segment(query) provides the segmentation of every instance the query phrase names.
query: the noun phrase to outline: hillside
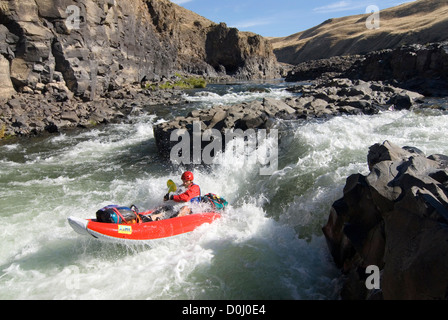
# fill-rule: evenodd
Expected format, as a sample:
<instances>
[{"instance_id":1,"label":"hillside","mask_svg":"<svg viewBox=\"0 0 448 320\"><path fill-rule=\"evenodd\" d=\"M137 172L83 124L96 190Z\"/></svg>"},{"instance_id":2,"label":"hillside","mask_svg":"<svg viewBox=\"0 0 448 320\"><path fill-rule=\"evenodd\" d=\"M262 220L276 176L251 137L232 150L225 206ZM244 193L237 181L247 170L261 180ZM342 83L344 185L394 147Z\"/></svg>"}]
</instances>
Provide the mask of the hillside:
<instances>
[{"instance_id":1,"label":"hillside","mask_svg":"<svg viewBox=\"0 0 448 320\"><path fill-rule=\"evenodd\" d=\"M419 0L380 11L380 29L367 29L366 20L372 14L362 14L334 19L330 19L315 27L286 37L278 38L270 38L275 53L279 62L297 64L305 61L354 54L364 54L376 50L396 48L406 44L436 42L448 39L448 0Z\"/></svg>"}]
</instances>

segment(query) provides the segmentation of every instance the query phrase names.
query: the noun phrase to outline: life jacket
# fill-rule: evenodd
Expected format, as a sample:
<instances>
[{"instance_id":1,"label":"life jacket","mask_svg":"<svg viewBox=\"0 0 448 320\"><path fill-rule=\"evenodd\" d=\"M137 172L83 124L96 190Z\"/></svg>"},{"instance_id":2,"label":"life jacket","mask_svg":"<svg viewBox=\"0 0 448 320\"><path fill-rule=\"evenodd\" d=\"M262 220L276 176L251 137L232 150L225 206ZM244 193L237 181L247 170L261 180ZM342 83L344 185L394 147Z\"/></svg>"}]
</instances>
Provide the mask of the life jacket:
<instances>
[{"instance_id":1,"label":"life jacket","mask_svg":"<svg viewBox=\"0 0 448 320\"><path fill-rule=\"evenodd\" d=\"M193 203L197 203L201 202L202 199L201 194L201 190L199 185L193 183L192 185L197 185L199 188L199 196L197 196L191 199L190 202Z\"/></svg>"},{"instance_id":2,"label":"life jacket","mask_svg":"<svg viewBox=\"0 0 448 320\"><path fill-rule=\"evenodd\" d=\"M174 195L172 199L176 202L193 202L197 200L195 199L201 196L201 190L199 186L199 185L192 183L187 190L182 193L178 195ZM193 186L197 186L199 190L199 195L195 196L196 197L188 198L191 196L188 194L190 191L190 190ZM193 200L194 199L196 200Z\"/></svg>"}]
</instances>

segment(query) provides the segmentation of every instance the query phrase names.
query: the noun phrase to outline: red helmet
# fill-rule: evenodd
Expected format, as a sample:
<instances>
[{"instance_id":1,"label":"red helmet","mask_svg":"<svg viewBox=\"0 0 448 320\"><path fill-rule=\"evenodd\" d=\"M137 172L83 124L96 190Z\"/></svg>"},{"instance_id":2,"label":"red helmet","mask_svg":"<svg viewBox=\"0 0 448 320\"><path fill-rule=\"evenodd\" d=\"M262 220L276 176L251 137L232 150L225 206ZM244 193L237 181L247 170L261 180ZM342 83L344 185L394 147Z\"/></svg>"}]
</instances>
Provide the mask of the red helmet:
<instances>
[{"instance_id":1,"label":"red helmet","mask_svg":"<svg viewBox=\"0 0 448 320\"><path fill-rule=\"evenodd\" d=\"M193 181L194 179L193 173L191 171L187 171L182 174L181 179L187 181Z\"/></svg>"}]
</instances>

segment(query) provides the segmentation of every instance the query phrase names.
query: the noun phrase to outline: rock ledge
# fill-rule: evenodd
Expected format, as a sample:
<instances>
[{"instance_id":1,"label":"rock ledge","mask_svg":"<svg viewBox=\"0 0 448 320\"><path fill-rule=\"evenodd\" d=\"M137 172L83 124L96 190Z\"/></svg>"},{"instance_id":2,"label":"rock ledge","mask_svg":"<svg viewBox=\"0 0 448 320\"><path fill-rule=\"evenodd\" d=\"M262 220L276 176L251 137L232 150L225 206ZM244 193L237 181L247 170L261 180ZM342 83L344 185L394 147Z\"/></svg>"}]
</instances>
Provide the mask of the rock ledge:
<instances>
[{"instance_id":1,"label":"rock ledge","mask_svg":"<svg viewBox=\"0 0 448 320\"><path fill-rule=\"evenodd\" d=\"M331 208L328 223L322 228L330 250L336 264L347 278L341 293L342 299L447 299L448 287L448 203L448 156L435 154L427 157L421 150L413 147L399 147L388 141L370 147L367 160L370 171L369 175L354 174L347 178L343 197L335 202ZM381 271L380 290L367 290L365 283L367 276L365 270L370 265L378 266Z\"/></svg>"}]
</instances>

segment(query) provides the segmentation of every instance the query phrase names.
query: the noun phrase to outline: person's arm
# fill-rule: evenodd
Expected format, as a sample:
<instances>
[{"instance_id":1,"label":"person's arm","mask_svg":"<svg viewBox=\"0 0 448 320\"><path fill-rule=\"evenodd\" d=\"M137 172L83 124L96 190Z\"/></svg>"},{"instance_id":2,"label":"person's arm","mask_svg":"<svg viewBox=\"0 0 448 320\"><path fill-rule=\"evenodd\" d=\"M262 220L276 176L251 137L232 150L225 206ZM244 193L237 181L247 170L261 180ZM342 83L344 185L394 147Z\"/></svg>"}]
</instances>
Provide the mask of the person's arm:
<instances>
[{"instance_id":1,"label":"person's arm","mask_svg":"<svg viewBox=\"0 0 448 320\"><path fill-rule=\"evenodd\" d=\"M192 185L187 191L179 195L172 195L170 199L176 202L187 202L191 200L191 199L200 195L200 190L198 185Z\"/></svg>"}]
</instances>

